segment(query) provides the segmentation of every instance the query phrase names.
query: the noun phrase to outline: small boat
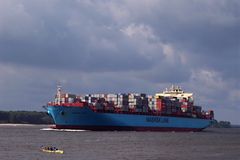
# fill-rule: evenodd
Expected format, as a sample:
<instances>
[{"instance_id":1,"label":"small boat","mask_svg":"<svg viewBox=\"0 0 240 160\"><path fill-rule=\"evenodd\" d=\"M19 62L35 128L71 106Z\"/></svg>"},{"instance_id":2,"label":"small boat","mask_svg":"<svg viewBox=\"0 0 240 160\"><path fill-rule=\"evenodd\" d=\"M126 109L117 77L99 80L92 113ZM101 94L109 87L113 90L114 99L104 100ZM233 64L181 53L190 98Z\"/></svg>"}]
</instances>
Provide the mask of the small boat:
<instances>
[{"instance_id":1,"label":"small boat","mask_svg":"<svg viewBox=\"0 0 240 160\"><path fill-rule=\"evenodd\" d=\"M65 152L62 150L60 150L54 147L41 147L41 149L43 152L52 153L62 154Z\"/></svg>"}]
</instances>

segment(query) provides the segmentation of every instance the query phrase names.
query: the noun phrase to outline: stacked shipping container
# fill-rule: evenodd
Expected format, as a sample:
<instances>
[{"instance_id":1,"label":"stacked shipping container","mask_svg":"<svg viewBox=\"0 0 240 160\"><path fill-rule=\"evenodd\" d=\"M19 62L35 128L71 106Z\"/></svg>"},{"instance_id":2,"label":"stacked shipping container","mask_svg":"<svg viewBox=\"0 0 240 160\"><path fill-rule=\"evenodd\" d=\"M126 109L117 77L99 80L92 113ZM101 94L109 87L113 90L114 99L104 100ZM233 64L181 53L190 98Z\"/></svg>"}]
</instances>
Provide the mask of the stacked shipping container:
<instances>
[{"instance_id":1,"label":"stacked shipping container","mask_svg":"<svg viewBox=\"0 0 240 160\"><path fill-rule=\"evenodd\" d=\"M155 96L147 95L143 93L139 94L140 93L132 93L124 94L126 93L112 94L93 94L81 95L77 96L73 94L64 93L56 96L55 99L56 104L68 103L68 104L81 102L85 102L89 105L94 107L96 110L103 111L129 112L141 112L146 113L151 112L155 112L168 115L183 115L196 117L200 117L203 115L210 115L210 112L203 112L201 106L194 106L192 97L187 98L166 96L160 96L156 94Z\"/></svg>"}]
</instances>

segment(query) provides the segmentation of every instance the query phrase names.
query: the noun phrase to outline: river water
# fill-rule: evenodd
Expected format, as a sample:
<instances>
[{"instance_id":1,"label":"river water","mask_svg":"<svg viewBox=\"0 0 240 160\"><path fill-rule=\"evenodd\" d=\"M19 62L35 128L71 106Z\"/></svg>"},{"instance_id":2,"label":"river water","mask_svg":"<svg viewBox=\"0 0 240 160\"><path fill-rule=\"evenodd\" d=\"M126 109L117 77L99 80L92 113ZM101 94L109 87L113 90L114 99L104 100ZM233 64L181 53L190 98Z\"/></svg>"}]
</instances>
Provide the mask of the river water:
<instances>
[{"instance_id":1,"label":"river water","mask_svg":"<svg viewBox=\"0 0 240 160\"><path fill-rule=\"evenodd\" d=\"M211 128L201 132L133 132L135 131L127 132L104 132L82 131L63 131L47 129L48 126L36 125L0 125L0 159L3 160L132 160L136 159L141 160L213 160L240 160L240 128L222 129L215 129ZM64 154L59 154L47 153L40 151L41 145L48 146L52 145L64 150Z\"/></svg>"}]
</instances>

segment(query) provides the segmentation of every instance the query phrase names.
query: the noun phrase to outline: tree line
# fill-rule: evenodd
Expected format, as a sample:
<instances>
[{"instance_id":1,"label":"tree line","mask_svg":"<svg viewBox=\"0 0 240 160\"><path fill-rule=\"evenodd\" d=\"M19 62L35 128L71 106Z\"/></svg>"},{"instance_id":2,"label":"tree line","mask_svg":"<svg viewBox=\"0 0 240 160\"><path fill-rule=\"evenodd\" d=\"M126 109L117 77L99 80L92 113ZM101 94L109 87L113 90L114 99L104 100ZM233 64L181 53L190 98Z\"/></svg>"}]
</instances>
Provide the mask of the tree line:
<instances>
[{"instance_id":1,"label":"tree line","mask_svg":"<svg viewBox=\"0 0 240 160\"><path fill-rule=\"evenodd\" d=\"M52 120L51 116L49 116L46 112L28 111L0 111L0 123L11 123L28 124L53 124L53 120Z\"/></svg>"},{"instance_id":2,"label":"tree line","mask_svg":"<svg viewBox=\"0 0 240 160\"><path fill-rule=\"evenodd\" d=\"M218 128L231 128L231 122L227 121L220 121L214 120L212 123L211 127Z\"/></svg>"}]
</instances>

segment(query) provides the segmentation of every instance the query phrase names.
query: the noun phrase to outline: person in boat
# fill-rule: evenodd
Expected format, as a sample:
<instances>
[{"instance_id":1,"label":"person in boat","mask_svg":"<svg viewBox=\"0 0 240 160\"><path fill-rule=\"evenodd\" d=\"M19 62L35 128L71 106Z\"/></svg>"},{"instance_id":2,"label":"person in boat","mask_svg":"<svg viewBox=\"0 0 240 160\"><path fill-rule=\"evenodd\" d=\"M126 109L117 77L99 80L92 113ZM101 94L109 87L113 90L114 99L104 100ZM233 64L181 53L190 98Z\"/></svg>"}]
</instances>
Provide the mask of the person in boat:
<instances>
[{"instance_id":1,"label":"person in boat","mask_svg":"<svg viewBox=\"0 0 240 160\"><path fill-rule=\"evenodd\" d=\"M50 149L48 150L55 151L57 150L57 148L52 146L48 148Z\"/></svg>"},{"instance_id":2,"label":"person in boat","mask_svg":"<svg viewBox=\"0 0 240 160\"><path fill-rule=\"evenodd\" d=\"M41 148L47 150L54 151L58 150L58 148L51 146L44 146L46 147L42 146L41 147Z\"/></svg>"},{"instance_id":3,"label":"person in boat","mask_svg":"<svg viewBox=\"0 0 240 160\"><path fill-rule=\"evenodd\" d=\"M58 150L58 148L54 147L53 148L54 151Z\"/></svg>"}]
</instances>

